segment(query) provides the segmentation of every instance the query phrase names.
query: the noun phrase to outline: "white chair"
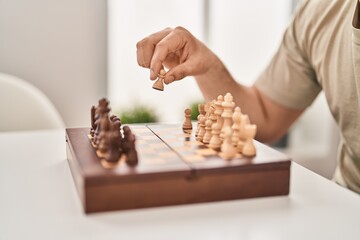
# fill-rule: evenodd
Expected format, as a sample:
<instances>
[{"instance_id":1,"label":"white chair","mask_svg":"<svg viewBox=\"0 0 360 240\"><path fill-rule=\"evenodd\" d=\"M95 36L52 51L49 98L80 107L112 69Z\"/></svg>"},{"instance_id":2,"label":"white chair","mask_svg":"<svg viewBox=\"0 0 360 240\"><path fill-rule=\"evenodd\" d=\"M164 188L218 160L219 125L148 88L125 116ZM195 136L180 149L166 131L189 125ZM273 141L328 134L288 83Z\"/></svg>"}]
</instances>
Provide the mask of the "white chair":
<instances>
[{"instance_id":1,"label":"white chair","mask_svg":"<svg viewBox=\"0 0 360 240\"><path fill-rule=\"evenodd\" d=\"M55 107L45 94L31 84L17 77L8 74L0 73L0 132L9 131L39 130L42 129L57 129L64 128L64 122Z\"/></svg>"}]
</instances>

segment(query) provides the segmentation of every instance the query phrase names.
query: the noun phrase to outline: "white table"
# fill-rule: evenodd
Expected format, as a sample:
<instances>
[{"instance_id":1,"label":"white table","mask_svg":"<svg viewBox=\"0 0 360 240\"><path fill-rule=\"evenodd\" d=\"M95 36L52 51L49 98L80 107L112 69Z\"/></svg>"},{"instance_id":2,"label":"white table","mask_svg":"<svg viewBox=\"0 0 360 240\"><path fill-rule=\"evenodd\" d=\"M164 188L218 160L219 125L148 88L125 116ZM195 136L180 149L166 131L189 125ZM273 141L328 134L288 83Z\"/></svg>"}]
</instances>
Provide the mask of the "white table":
<instances>
[{"instance_id":1,"label":"white table","mask_svg":"<svg viewBox=\"0 0 360 240\"><path fill-rule=\"evenodd\" d=\"M66 159L64 131L40 131L36 132L0 133L1 154L0 167L0 240L17 239L87 239L127 239L131 240L142 239L205 239L209 240L230 239L302 239L360 239L360 196L294 163L291 169L291 192L289 196L281 197L272 197L201 204L122 211L85 215L79 200Z\"/></svg>"}]
</instances>

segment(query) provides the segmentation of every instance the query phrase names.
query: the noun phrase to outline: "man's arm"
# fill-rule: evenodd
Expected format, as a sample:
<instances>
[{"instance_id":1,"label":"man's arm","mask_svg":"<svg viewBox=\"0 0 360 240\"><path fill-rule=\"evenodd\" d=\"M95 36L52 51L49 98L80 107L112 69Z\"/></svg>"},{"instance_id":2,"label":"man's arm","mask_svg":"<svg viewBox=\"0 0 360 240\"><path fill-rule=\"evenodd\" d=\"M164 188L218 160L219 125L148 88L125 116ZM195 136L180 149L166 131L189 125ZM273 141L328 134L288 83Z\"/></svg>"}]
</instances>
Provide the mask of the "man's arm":
<instances>
[{"instance_id":1,"label":"man's arm","mask_svg":"<svg viewBox=\"0 0 360 240\"><path fill-rule=\"evenodd\" d=\"M259 91L255 86L249 87L244 86L236 82L230 74L220 59L201 42L185 29L181 27L173 29L165 29L149 36L137 43L137 57L139 65L146 68L150 68L150 79L155 80L157 75L164 66L170 70L166 73L164 82L168 84L174 81L182 79L187 76L194 76L206 101L216 99L219 94L225 95L228 91L233 95L235 104L241 108L243 112L249 115L251 122L258 126L257 139L264 142L272 142L278 139L285 134L292 123L299 117L303 110L293 110L282 106L272 101Z\"/></svg>"},{"instance_id":2,"label":"man's arm","mask_svg":"<svg viewBox=\"0 0 360 240\"><path fill-rule=\"evenodd\" d=\"M195 77L199 87L206 101L210 101L217 98L220 93L223 94L229 92L233 95L235 104L240 107L243 112L249 115L251 122L257 125L258 129L256 138L260 141L265 142L274 142L284 135L295 120L302 114L303 110L295 110L287 108L276 103L271 100L254 86L248 87L238 83L234 80L222 62L219 60L218 64L206 73Z\"/></svg>"}]
</instances>

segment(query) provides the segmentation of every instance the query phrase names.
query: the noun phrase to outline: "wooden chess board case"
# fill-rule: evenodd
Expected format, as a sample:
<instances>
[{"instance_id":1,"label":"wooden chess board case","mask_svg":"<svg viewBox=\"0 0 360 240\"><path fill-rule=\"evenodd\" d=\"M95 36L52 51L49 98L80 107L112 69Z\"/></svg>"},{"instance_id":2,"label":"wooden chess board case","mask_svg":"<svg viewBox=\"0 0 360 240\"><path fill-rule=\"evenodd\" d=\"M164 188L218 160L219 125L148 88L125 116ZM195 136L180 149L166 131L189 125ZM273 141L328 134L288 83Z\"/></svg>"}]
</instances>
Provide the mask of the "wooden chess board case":
<instances>
[{"instance_id":1,"label":"wooden chess board case","mask_svg":"<svg viewBox=\"0 0 360 240\"><path fill-rule=\"evenodd\" d=\"M86 213L175 205L229 200L270 196L285 195L289 193L290 170L291 160L283 154L263 144L256 142L258 152L256 157L252 158L243 157L227 161L219 158L201 162L187 162L183 160L181 152L177 152L158 135L154 133L150 126L143 126L144 130L149 129L147 133L157 147L158 156L149 155L141 152L146 150L138 145L139 164L133 168L121 161L115 169L106 169L102 167L88 136L90 128L74 128L66 129L67 157L75 185ZM161 129L161 125L157 125L157 129ZM176 127L181 129L180 125Z\"/></svg>"}]
</instances>

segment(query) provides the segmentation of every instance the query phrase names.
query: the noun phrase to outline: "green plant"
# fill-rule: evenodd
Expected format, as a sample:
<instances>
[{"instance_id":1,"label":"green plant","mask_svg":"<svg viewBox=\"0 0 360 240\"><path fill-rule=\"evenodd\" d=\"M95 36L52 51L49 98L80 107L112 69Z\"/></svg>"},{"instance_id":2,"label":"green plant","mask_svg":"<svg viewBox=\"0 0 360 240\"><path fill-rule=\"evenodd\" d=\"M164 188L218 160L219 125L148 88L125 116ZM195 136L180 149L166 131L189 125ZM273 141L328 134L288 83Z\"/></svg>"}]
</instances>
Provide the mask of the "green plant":
<instances>
[{"instance_id":1,"label":"green plant","mask_svg":"<svg viewBox=\"0 0 360 240\"><path fill-rule=\"evenodd\" d=\"M139 105L137 105L130 109L124 111L119 114L121 121L123 124L142 123L151 123L158 122L158 117L156 113L155 113L153 109L147 106Z\"/></svg>"},{"instance_id":2,"label":"green plant","mask_svg":"<svg viewBox=\"0 0 360 240\"><path fill-rule=\"evenodd\" d=\"M203 103L199 101L197 102L193 102L190 106L191 112L192 110L191 115L191 120L195 121L197 120L197 116L199 115L198 105L201 103Z\"/></svg>"}]
</instances>

